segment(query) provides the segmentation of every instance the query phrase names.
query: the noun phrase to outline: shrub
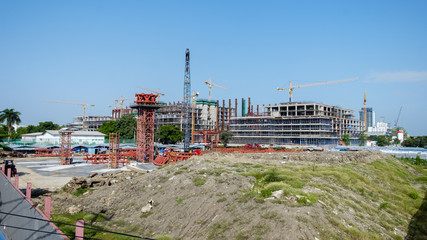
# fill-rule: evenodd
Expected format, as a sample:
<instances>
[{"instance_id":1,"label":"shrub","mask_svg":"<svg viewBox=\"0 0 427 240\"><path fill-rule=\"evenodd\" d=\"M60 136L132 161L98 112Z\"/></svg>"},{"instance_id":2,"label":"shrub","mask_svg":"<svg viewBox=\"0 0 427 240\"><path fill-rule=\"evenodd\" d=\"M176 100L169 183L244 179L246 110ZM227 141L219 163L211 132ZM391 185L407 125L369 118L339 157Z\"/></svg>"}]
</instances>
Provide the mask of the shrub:
<instances>
[{"instance_id":1,"label":"shrub","mask_svg":"<svg viewBox=\"0 0 427 240\"><path fill-rule=\"evenodd\" d=\"M415 199L417 199L419 197L419 193L415 190L410 190L412 191L408 194L410 198Z\"/></svg>"}]
</instances>

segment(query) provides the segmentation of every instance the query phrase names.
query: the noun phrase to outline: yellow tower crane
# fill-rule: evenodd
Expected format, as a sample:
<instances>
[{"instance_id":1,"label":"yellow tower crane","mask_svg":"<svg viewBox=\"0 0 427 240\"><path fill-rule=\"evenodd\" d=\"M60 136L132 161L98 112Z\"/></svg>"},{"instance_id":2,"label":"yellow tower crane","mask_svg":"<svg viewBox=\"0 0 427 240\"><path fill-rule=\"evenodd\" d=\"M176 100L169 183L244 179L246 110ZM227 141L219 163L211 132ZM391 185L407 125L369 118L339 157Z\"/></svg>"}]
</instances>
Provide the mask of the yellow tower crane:
<instances>
[{"instance_id":1,"label":"yellow tower crane","mask_svg":"<svg viewBox=\"0 0 427 240\"><path fill-rule=\"evenodd\" d=\"M292 81L290 81L290 84L288 88L278 88L276 89L280 91L285 90L289 90L289 102L292 102L292 94L294 89L297 88L309 87L323 85L339 83L346 82L355 81L359 79L357 78L351 78L353 79L348 79L332 81L316 83L309 84L303 85L292 86Z\"/></svg>"},{"instance_id":2,"label":"yellow tower crane","mask_svg":"<svg viewBox=\"0 0 427 240\"><path fill-rule=\"evenodd\" d=\"M120 118L123 114L123 112L124 106L123 108L124 104L124 101L135 99L136 99L135 97L127 98L123 98L123 97L122 95L120 99L115 99L113 100L117 103L120 102Z\"/></svg>"},{"instance_id":3,"label":"yellow tower crane","mask_svg":"<svg viewBox=\"0 0 427 240\"><path fill-rule=\"evenodd\" d=\"M192 123L191 134L192 144L194 144L194 138L193 138L195 127L195 97L199 96L199 92L195 93L194 89L193 91L193 95L189 96L185 98L180 99L177 101L182 101L188 98L192 98Z\"/></svg>"},{"instance_id":4,"label":"yellow tower crane","mask_svg":"<svg viewBox=\"0 0 427 240\"><path fill-rule=\"evenodd\" d=\"M52 102L59 103L68 104L79 105L83 107L82 124L82 130L86 129L85 128L85 112L86 106L94 107L96 105L84 103L86 102L84 100L83 103L70 102L66 101L47 100L48 102Z\"/></svg>"},{"instance_id":5,"label":"yellow tower crane","mask_svg":"<svg viewBox=\"0 0 427 240\"><path fill-rule=\"evenodd\" d=\"M210 81L204 81L204 83L209 85L209 101L211 101L212 91L212 86L213 86L224 89L225 90L227 90L227 88L217 85L213 83L212 82L210 77L209 80Z\"/></svg>"},{"instance_id":6,"label":"yellow tower crane","mask_svg":"<svg viewBox=\"0 0 427 240\"><path fill-rule=\"evenodd\" d=\"M158 97L159 100L160 96L164 96L165 94L160 92L160 89L158 89L158 91L153 90L139 86L136 87L149 91L153 93L155 93L159 96Z\"/></svg>"}]
</instances>

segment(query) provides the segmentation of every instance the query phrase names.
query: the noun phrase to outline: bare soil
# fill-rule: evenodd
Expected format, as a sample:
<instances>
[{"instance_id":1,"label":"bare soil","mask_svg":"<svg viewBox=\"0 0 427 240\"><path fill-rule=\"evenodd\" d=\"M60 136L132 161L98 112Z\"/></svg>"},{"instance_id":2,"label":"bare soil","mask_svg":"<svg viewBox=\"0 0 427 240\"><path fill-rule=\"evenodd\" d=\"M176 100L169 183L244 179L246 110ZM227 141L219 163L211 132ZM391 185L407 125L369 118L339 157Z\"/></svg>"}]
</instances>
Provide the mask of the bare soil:
<instances>
[{"instance_id":1,"label":"bare soil","mask_svg":"<svg viewBox=\"0 0 427 240\"><path fill-rule=\"evenodd\" d=\"M64 192L53 196L53 203L57 213L75 213L82 211L95 214L104 213L109 221L98 224L115 230L148 237L166 237L170 239L319 239L326 239L330 231L335 228L341 231L350 231L337 238L348 239L354 238L371 239L370 231L385 239L402 239L406 233L405 228L411 216L408 212L398 221L405 226L386 229L369 216L374 212L356 212L361 210L352 205L353 201L364 202L363 197L352 191L325 179L318 178L310 180L314 184L308 184L301 189L302 193L331 195L323 189L318 189L316 184L326 184L336 190L338 200L322 198L312 204L300 204L298 194L260 199L250 194L257 182L256 178L241 173L247 171L246 167L266 169L278 166L289 166L295 170L309 166L338 166L342 164L353 164L357 169L358 164L367 164L385 159L394 160L391 156L376 152L363 151L359 152L315 152L293 153L231 154L212 153L194 157L189 160L169 165L145 174L130 172L113 173L106 177L108 182L115 178L121 180L109 185L96 186L78 198ZM92 182L91 177L84 179L70 181L67 185L72 189L78 189L79 182ZM349 199L348 205L337 203L341 197ZM385 213L383 217L396 218ZM366 221L360 220L366 217Z\"/></svg>"}]
</instances>

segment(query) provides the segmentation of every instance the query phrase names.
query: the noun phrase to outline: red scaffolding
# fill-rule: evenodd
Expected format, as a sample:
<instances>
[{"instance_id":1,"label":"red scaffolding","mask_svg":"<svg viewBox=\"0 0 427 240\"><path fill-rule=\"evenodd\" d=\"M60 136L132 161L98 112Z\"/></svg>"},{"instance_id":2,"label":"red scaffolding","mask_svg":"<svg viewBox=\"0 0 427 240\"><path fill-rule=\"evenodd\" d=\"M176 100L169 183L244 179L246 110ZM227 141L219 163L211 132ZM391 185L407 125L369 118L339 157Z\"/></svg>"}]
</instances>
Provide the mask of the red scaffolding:
<instances>
[{"instance_id":1,"label":"red scaffolding","mask_svg":"<svg viewBox=\"0 0 427 240\"><path fill-rule=\"evenodd\" d=\"M109 136L109 168L119 168L119 163L120 165L119 158L120 138L120 133L110 133Z\"/></svg>"},{"instance_id":2,"label":"red scaffolding","mask_svg":"<svg viewBox=\"0 0 427 240\"><path fill-rule=\"evenodd\" d=\"M71 163L71 155L72 157L71 150L71 138L72 130L65 129L59 131L61 136L61 160L60 164L63 165L70 165Z\"/></svg>"},{"instance_id":3,"label":"red scaffolding","mask_svg":"<svg viewBox=\"0 0 427 240\"><path fill-rule=\"evenodd\" d=\"M139 94L134 94L137 98L134 105L130 107L137 109L137 141L136 160L142 162L152 162L154 158L154 128L155 110L161 107L156 99L159 95L151 94L146 94L143 93Z\"/></svg>"}]
</instances>

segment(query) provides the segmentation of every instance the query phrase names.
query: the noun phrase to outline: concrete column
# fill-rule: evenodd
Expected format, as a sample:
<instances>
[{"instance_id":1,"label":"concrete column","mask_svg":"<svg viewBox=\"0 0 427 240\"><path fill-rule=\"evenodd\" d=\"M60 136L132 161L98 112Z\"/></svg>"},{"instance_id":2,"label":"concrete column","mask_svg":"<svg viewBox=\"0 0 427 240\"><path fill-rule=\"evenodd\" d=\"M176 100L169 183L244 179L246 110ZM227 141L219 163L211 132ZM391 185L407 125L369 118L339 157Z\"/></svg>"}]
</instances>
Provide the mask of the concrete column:
<instances>
[{"instance_id":1,"label":"concrete column","mask_svg":"<svg viewBox=\"0 0 427 240\"><path fill-rule=\"evenodd\" d=\"M14 184L17 189L19 189L19 175L17 174L15 174L15 179Z\"/></svg>"},{"instance_id":2,"label":"concrete column","mask_svg":"<svg viewBox=\"0 0 427 240\"><path fill-rule=\"evenodd\" d=\"M10 182L11 180L11 168L8 168L7 171L7 177Z\"/></svg>"},{"instance_id":3,"label":"concrete column","mask_svg":"<svg viewBox=\"0 0 427 240\"><path fill-rule=\"evenodd\" d=\"M26 199L29 201L31 201L31 193L32 185L31 183L27 183L26 194Z\"/></svg>"},{"instance_id":4,"label":"concrete column","mask_svg":"<svg viewBox=\"0 0 427 240\"><path fill-rule=\"evenodd\" d=\"M84 240L84 220L82 219L77 219L76 224L75 236L75 240Z\"/></svg>"}]
</instances>

